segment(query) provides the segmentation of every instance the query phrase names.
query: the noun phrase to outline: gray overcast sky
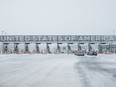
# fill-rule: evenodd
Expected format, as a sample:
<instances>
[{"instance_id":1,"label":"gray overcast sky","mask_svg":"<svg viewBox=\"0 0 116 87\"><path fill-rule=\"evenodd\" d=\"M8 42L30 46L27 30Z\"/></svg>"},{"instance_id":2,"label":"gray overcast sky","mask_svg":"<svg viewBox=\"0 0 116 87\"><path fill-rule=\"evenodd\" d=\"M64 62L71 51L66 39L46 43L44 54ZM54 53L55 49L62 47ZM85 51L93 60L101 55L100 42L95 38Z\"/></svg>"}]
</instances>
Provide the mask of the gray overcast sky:
<instances>
[{"instance_id":1,"label":"gray overcast sky","mask_svg":"<svg viewBox=\"0 0 116 87\"><path fill-rule=\"evenodd\" d=\"M81 35L88 34L113 34L113 30L115 30L116 32L116 0L0 0L0 31L4 30L6 32L9 34L33 34L31 35L40 34L52 34L50 35L57 34L69 34L74 35L72 34L78 35L83 34Z\"/></svg>"}]
</instances>

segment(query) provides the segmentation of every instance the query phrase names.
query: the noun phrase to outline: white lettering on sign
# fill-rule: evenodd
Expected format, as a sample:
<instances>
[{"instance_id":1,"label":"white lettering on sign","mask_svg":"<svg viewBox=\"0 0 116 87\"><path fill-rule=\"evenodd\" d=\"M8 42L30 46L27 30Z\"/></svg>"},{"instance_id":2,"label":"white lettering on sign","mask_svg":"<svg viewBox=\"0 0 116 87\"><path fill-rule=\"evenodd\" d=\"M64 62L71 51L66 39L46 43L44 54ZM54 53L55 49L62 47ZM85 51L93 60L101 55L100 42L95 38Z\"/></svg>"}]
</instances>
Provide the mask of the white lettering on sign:
<instances>
[{"instance_id":1,"label":"white lettering on sign","mask_svg":"<svg viewBox=\"0 0 116 87\"><path fill-rule=\"evenodd\" d=\"M40 42L38 41L43 42L48 42L46 41L51 42L72 42L70 41L75 42L82 41L80 42L84 41L83 42L85 41L88 42L93 41L94 43L94 41L98 42L103 41L116 41L116 36L114 35L1 35L0 38L0 42Z\"/></svg>"}]
</instances>

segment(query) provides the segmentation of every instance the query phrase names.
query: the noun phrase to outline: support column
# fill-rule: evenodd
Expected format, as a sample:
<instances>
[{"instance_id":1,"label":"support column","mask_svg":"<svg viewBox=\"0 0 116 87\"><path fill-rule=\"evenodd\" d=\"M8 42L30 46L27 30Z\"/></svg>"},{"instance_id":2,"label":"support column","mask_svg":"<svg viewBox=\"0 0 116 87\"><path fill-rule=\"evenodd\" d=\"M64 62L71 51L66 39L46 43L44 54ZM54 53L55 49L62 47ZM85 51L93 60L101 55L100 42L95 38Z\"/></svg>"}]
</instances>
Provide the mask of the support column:
<instances>
[{"instance_id":1,"label":"support column","mask_svg":"<svg viewBox=\"0 0 116 87\"><path fill-rule=\"evenodd\" d=\"M63 43L57 43L57 52L61 52L61 47L58 45Z\"/></svg>"},{"instance_id":2,"label":"support column","mask_svg":"<svg viewBox=\"0 0 116 87\"><path fill-rule=\"evenodd\" d=\"M90 43L88 43L88 52L92 51L92 45L91 47Z\"/></svg>"},{"instance_id":3,"label":"support column","mask_svg":"<svg viewBox=\"0 0 116 87\"><path fill-rule=\"evenodd\" d=\"M103 48L101 42L98 46L99 53L103 53Z\"/></svg>"},{"instance_id":4,"label":"support column","mask_svg":"<svg viewBox=\"0 0 116 87\"><path fill-rule=\"evenodd\" d=\"M50 44L52 43L46 43L46 49L47 53L51 53L49 45Z\"/></svg>"},{"instance_id":5,"label":"support column","mask_svg":"<svg viewBox=\"0 0 116 87\"><path fill-rule=\"evenodd\" d=\"M80 45L80 43L78 43L78 51L81 51L82 49Z\"/></svg>"},{"instance_id":6,"label":"support column","mask_svg":"<svg viewBox=\"0 0 116 87\"><path fill-rule=\"evenodd\" d=\"M29 53L29 47L27 46L31 43L25 43L25 53Z\"/></svg>"},{"instance_id":7,"label":"support column","mask_svg":"<svg viewBox=\"0 0 116 87\"><path fill-rule=\"evenodd\" d=\"M40 49L38 45L38 44L42 44L40 43L36 43L36 53L40 53Z\"/></svg>"},{"instance_id":8,"label":"support column","mask_svg":"<svg viewBox=\"0 0 116 87\"><path fill-rule=\"evenodd\" d=\"M72 43L68 43L67 46L67 52L70 53L71 53L72 50L70 44L74 44Z\"/></svg>"},{"instance_id":9,"label":"support column","mask_svg":"<svg viewBox=\"0 0 116 87\"><path fill-rule=\"evenodd\" d=\"M14 43L14 53L19 53L19 51L18 44L20 43Z\"/></svg>"},{"instance_id":10,"label":"support column","mask_svg":"<svg viewBox=\"0 0 116 87\"><path fill-rule=\"evenodd\" d=\"M8 44L10 43L3 43L3 51L4 55L6 53L8 53Z\"/></svg>"}]
</instances>

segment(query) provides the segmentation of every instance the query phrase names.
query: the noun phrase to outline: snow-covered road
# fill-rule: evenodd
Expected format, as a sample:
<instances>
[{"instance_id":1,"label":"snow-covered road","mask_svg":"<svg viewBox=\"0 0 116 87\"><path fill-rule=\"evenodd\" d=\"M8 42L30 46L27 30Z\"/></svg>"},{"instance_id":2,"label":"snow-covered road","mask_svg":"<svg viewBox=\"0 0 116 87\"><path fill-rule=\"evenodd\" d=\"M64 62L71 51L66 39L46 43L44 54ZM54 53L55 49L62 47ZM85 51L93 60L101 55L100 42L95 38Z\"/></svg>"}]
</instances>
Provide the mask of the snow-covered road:
<instances>
[{"instance_id":1,"label":"snow-covered road","mask_svg":"<svg viewBox=\"0 0 116 87\"><path fill-rule=\"evenodd\" d=\"M53 55L55 54L49 55L51 54L43 55L38 54L32 55L28 55L24 54L26 55L0 55L0 87L116 87L116 55L98 55L97 57L93 56L94 57L90 56L80 57L74 55L68 54L59 54Z\"/></svg>"}]
</instances>

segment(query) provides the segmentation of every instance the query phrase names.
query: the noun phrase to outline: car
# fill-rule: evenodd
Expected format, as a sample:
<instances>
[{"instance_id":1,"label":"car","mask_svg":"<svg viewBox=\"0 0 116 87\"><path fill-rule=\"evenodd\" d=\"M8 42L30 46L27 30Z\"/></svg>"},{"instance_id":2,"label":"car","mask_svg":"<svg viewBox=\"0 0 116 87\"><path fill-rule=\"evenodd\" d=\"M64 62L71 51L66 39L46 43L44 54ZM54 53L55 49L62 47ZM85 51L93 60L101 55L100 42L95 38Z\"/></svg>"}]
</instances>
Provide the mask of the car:
<instances>
[{"instance_id":1,"label":"car","mask_svg":"<svg viewBox=\"0 0 116 87\"><path fill-rule=\"evenodd\" d=\"M84 51L76 51L74 54L77 56L84 56L85 55Z\"/></svg>"},{"instance_id":2,"label":"car","mask_svg":"<svg viewBox=\"0 0 116 87\"><path fill-rule=\"evenodd\" d=\"M88 53L87 51L87 55L92 55L97 56L97 52L95 51L89 51Z\"/></svg>"}]
</instances>

